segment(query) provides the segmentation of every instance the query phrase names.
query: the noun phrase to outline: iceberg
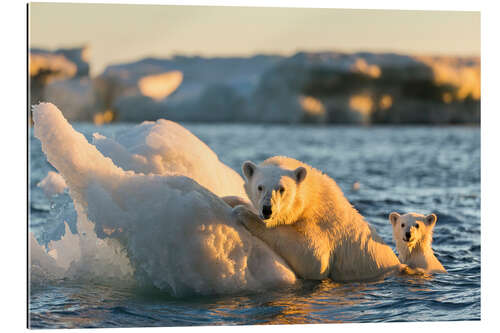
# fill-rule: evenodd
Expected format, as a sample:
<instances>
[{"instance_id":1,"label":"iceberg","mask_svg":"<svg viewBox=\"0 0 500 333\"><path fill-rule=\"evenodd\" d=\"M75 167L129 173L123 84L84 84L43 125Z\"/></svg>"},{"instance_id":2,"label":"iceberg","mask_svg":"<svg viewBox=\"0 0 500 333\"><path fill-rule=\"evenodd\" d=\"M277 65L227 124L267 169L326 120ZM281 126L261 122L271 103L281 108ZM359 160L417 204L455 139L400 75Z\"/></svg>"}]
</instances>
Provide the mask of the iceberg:
<instances>
[{"instance_id":1,"label":"iceberg","mask_svg":"<svg viewBox=\"0 0 500 333\"><path fill-rule=\"evenodd\" d=\"M245 291L253 291L295 284L296 276L286 263L264 243L253 236L233 218L230 207L220 196L229 195L244 196L241 176L219 161L212 150L187 130L175 123L162 120L144 123L112 139L96 134L93 145L71 126L56 106L48 102L33 106L34 134L40 141L48 160L59 172L67 184L77 212L78 235L66 235L59 241L48 245L56 252L44 254L44 249L32 242L32 251L36 256L38 272L57 272L56 276L78 279L88 276L114 282L131 281L142 286L151 286L176 296L195 294L227 294Z\"/></svg>"},{"instance_id":2,"label":"iceberg","mask_svg":"<svg viewBox=\"0 0 500 333\"><path fill-rule=\"evenodd\" d=\"M93 110L97 103L95 97L93 83L89 76L90 68L89 62L90 58L90 47L85 46L75 48L59 49L51 51L37 48L33 48L29 49L30 99L32 105L44 100L50 100L69 112L65 114L65 117L71 120L87 121L92 119Z\"/></svg>"},{"instance_id":3,"label":"iceberg","mask_svg":"<svg viewBox=\"0 0 500 333\"><path fill-rule=\"evenodd\" d=\"M97 77L89 78L89 47L51 51L30 49L30 67L31 105L44 100L53 102L63 110L65 118L71 121L93 121L98 124L114 121L137 122L167 118L173 121L279 123L316 123L320 124L335 123L363 124L386 123L424 123L439 124L480 122L480 57L430 56L364 52L348 53L331 51L319 52L299 52L288 57L272 55L258 55L250 57L223 57L175 56L167 58L145 58L134 62L110 65Z\"/></svg>"}]
</instances>

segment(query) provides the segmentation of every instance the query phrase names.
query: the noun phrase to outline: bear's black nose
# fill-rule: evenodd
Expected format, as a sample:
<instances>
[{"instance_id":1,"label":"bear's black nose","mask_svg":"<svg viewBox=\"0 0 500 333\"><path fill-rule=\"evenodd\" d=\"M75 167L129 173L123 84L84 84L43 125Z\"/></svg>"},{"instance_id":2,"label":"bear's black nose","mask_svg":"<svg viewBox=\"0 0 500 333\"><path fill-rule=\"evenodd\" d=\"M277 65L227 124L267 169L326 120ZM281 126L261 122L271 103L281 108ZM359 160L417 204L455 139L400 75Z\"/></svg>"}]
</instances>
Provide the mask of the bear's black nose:
<instances>
[{"instance_id":1,"label":"bear's black nose","mask_svg":"<svg viewBox=\"0 0 500 333\"><path fill-rule=\"evenodd\" d=\"M262 210L262 214L265 219L268 219L272 214L272 207L270 206L264 205L266 206L263 206Z\"/></svg>"},{"instance_id":2,"label":"bear's black nose","mask_svg":"<svg viewBox=\"0 0 500 333\"><path fill-rule=\"evenodd\" d=\"M406 232L405 235L408 240L411 238L411 233L410 232Z\"/></svg>"}]
</instances>

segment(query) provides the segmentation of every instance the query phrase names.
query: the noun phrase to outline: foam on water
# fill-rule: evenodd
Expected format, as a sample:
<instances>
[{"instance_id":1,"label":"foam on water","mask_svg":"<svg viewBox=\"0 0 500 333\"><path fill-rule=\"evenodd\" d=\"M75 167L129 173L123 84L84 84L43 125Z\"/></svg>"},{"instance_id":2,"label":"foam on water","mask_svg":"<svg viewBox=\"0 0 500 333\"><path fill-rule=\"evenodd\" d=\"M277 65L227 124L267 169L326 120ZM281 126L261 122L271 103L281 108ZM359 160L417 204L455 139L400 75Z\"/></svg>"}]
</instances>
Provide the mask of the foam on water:
<instances>
[{"instance_id":1,"label":"foam on water","mask_svg":"<svg viewBox=\"0 0 500 333\"><path fill-rule=\"evenodd\" d=\"M49 242L48 252L32 237L31 246L32 280L61 278L126 281L157 287L174 295L231 293L239 291L256 290L295 283L296 278L286 263L258 239L252 236L231 217L231 208L218 196L231 195L245 196L242 186L243 180L236 172L219 161L215 153L187 130L177 124L168 121L146 122L112 139L94 134L95 146L89 143L81 133L75 131L53 104L43 103L33 107L34 134L41 142L48 161L59 171L68 186L77 214L77 235L70 234L68 225L62 240Z\"/></svg>"}]
</instances>

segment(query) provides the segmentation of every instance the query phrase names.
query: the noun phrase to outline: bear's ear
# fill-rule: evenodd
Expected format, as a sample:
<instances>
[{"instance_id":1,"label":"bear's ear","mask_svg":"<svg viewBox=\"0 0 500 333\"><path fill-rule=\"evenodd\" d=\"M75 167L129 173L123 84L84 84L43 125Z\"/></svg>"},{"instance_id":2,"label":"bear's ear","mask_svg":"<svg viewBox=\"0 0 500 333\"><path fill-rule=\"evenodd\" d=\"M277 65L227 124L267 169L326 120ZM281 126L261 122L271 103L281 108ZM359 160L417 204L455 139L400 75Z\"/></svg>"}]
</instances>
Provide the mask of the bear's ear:
<instances>
[{"instance_id":1,"label":"bear's ear","mask_svg":"<svg viewBox=\"0 0 500 333\"><path fill-rule=\"evenodd\" d=\"M389 219L391 223L394 226L399 220L400 216L401 215L396 212L391 212L389 216Z\"/></svg>"},{"instance_id":2,"label":"bear's ear","mask_svg":"<svg viewBox=\"0 0 500 333\"><path fill-rule=\"evenodd\" d=\"M307 170L303 167L299 167L293 171L294 175L294 176L297 183L301 183L305 178L307 174Z\"/></svg>"},{"instance_id":3,"label":"bear's ear","mask_svg":"<svg viewBox=\"0 0 500 333\"><path fill-rule=\"evenodd\" d=\"M245 161L242 166L242 172L248 183L252 177L255 173L255 171L257 168L257 167L253 162L249 161Z\"/></svg>"},{"instance_id":4,"label":"bear's ear","mask_svg":"<svg viewBox=\"0 0 500 333\"><path fill-rule=\"evenodd\" d=\"M433 226L437 221L437 216L434 214L430 214L425 217L425 224L428 226Z\"/></svg>"}]
</instances>

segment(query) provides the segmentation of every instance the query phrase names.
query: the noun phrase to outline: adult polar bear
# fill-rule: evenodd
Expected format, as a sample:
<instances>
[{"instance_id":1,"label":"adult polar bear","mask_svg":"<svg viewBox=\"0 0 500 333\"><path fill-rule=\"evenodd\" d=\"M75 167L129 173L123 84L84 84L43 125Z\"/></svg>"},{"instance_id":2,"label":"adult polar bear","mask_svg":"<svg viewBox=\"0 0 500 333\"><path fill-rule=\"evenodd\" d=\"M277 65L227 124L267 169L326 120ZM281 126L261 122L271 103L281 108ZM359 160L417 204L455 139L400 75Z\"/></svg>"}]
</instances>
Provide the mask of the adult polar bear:
<instances>
[{"instance_id":1,"label":"adult polar bear","mask_svg":"<svg viewBox=\"0 0 500 333\"><path fill-rule=\"evenodd\" d=\"M329 277L337 281L367 280L379 277L386 273L405 269L389 246L384 243L375 231L351 205L333 179L319 171L297 160L280 156L276 156L268 159L257 166L249 160L243 164L242 170L246 179L245 188L248 195L258 213L254 213L252 207L241 205L234 207L233 213L239 221L245 225L250 232L265 242L276 252L281 255L300 277L308 279L323 279Z\"/></svg>"}]
</instances>

